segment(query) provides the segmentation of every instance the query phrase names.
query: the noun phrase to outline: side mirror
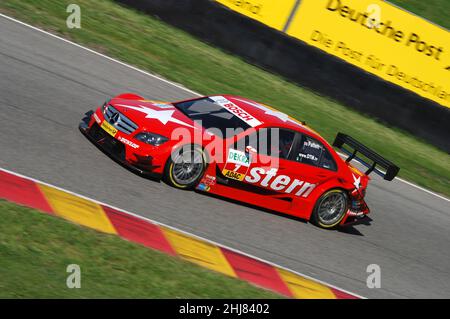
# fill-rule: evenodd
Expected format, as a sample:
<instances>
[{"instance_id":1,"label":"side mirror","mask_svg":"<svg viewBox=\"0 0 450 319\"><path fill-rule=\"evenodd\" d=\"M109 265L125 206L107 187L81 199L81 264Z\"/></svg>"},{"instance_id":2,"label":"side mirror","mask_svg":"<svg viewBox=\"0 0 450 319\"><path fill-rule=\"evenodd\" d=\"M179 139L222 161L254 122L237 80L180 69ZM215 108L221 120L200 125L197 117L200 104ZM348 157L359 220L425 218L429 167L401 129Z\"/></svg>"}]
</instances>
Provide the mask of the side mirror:
<instances>
[{"instance_id":1,"label":"side mirror","mask_svg":"<svg viewBox=\"0 0 450 319\"><path fill-rule=\"evenodd\" d=\"M246 147L246 152L251 153L257 153L257 150L251 146L250 145Z\"/></svg>"}]
</instances>

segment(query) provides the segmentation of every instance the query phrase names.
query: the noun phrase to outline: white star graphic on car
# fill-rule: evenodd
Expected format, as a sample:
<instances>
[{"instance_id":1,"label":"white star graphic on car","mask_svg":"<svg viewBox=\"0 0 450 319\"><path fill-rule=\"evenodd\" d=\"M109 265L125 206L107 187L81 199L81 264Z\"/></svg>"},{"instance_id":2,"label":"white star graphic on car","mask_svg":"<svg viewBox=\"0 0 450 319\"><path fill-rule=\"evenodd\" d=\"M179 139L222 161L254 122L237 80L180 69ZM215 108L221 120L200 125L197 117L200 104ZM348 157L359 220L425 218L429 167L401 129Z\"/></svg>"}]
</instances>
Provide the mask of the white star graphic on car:
<instances>
[{"instance_id":1,"label":"white star graphic on car","mask_svg":"<svg viewBox=\"0 0 450 319\"><path fill-rule=\"evenodd\" d=\"M138 111L143 113L146 114L145 118L150 118L159 120L162 124L166 125L169 122L171 122L179 124L193 128L195 128L195 127L182 121L172 117L172 116L175 111L176 110L155 110L142 105L139 105L139 107L121 104L116 105L120 106Z\"/></svg>"},{"instance_id":2,"label":"white star graphic on car","mask_svg":"<svg viewBox=\"0 0 450 319\"><path fill-rule=\"evenodd\" d=\"M361 180L361 176L357 176L359 177L357 179L354 174L352 174L353 176L354 181L353 185L357 188L355 189L359 189L360 187Z\"/></svg>"}]
</instances>

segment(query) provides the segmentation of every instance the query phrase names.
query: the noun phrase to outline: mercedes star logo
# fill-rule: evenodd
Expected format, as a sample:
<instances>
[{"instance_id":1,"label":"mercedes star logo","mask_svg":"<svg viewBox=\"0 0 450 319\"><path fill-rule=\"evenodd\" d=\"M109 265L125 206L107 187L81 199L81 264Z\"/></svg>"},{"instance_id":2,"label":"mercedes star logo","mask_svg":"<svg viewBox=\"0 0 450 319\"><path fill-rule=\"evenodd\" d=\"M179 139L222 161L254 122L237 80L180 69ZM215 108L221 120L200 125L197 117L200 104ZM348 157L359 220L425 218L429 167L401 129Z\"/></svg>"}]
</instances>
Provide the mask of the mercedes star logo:
<instances>
[{"instance_id":1,"label":"mercedes star logo","mask_svg":"<svg viewBox=\"0 0 450 319\"><path fill-rule=\"evenodd\" d=\"M117 113L113 114L110 118L110 123L114 125L118 123L120 119L120 117L119 113Z\"/></svg>"}]
</instances>

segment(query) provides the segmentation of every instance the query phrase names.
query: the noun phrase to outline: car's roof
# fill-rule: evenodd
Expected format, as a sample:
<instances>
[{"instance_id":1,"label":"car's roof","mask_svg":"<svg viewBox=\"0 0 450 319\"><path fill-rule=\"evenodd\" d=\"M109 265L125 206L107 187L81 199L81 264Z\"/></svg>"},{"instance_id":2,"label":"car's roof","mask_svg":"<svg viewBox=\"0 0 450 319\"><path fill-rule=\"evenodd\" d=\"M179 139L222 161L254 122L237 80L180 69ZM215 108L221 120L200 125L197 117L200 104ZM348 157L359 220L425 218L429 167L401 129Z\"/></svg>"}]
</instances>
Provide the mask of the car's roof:
<instances>
[{"instance_id":1,"label":"car's roof","mask_svg":"<svg viewBox=\"0 0 450 319\"><path fill-rule=\"evenodd\" d=\"M230 101L248 113L262 123L260 127L281 127L290 129L304 133L316 138L328 144L321 135L312 129L303 122L301 122L272 107L243 97L231 95L211 95L210 97L214 97L218 96L223 97Z\"/></svg>"}]
</instances>

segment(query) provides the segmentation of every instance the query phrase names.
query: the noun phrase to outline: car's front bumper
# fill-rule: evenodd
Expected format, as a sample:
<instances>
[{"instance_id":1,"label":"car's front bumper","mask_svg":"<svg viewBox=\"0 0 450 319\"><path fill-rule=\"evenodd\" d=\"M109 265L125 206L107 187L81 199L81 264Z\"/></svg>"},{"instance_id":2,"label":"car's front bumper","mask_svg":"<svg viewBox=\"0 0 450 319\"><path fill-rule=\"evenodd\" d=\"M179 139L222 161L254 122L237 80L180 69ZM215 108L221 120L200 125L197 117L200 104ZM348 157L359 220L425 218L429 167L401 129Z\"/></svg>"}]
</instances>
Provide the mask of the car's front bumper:
<instances>
[{"instance_id":1,"label":"car's front bumper","mask_svg":"<svg viewBox=\"0 0 450 319\"><path fill-rule=\"evenodd\" d=\"M131 150L129 146L123 143L109 134L101 128L100 123L93 118L94 111L88 111L80 122L79 127L80 131L95 145L106 154L114 160L124 166L142 175L149 175L155 177L161 177L161 165L156 163L154 157L148 154Z\"/></svg>"}]
</instances>

